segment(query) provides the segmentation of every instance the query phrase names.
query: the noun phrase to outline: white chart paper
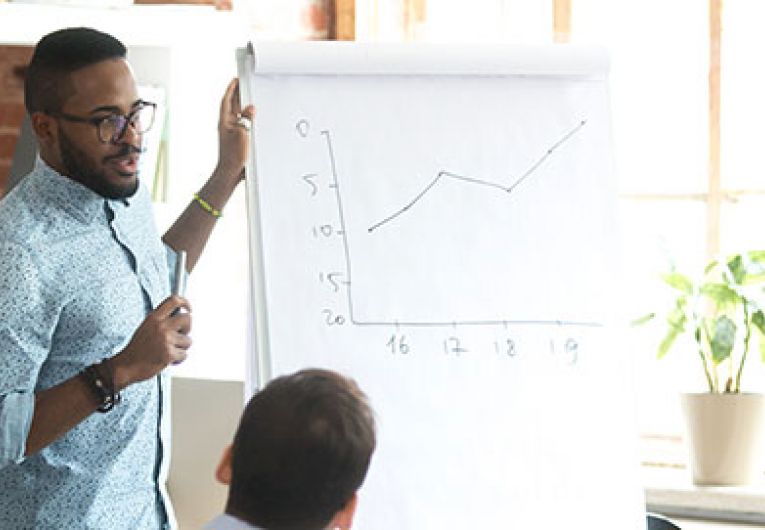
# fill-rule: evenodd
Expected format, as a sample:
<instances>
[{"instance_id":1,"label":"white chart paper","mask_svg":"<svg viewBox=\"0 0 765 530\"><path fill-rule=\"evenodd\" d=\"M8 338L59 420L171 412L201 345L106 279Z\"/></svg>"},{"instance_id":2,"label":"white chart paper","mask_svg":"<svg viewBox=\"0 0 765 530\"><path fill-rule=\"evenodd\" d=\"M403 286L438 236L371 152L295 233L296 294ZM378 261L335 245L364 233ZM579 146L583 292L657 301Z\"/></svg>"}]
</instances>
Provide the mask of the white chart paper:
<instances>
[{"instance_id":1,"label":"white chart paper","mask_svg":"<svg viewBox=\"0 0 765 530\"><path fill-rule=\"evenodd\" d=\"M257 107L250 183L253 244L261 268L252 274L259 291L253 317L261 341L250 379L257 382L266 368L271 377L318 365L352 376L367 393L377 414L379 442L367 480L361 492L356 527L365 530L438 528L587 529L644 528L645 521L635 459L632 402L626 361L612 330L616 238L614 178L611 153L606 62L600 53L564 47L526 49L293 44L255 47L255 67L244 80L244 93Z\"/></svg>"}]
</instances>

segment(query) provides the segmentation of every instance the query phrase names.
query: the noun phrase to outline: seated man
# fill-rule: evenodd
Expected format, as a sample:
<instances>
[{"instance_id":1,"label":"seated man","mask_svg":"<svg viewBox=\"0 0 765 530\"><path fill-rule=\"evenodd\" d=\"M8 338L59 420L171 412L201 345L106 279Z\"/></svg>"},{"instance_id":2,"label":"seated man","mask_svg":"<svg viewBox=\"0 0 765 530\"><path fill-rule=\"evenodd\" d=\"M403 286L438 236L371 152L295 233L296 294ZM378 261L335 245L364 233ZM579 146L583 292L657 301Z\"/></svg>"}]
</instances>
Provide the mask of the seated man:
<instances>
[{"instance_id":1,"label":"seated man","mask_svg":"<svg viewBox=\"0 0 765 530\"><path fill-rule=\"evenodd\" d=\"M356 493L365 478L375 446L375 430L373 414L365 396L354 382L330 371L311 369L275 379L251 399L244 411L232 445L226 449L216 474L219 481L230 486L225 513L208 524L207 530L229 530L242 529L293 530L350 529L357 501Z\"/></svg>"}]
</instances>

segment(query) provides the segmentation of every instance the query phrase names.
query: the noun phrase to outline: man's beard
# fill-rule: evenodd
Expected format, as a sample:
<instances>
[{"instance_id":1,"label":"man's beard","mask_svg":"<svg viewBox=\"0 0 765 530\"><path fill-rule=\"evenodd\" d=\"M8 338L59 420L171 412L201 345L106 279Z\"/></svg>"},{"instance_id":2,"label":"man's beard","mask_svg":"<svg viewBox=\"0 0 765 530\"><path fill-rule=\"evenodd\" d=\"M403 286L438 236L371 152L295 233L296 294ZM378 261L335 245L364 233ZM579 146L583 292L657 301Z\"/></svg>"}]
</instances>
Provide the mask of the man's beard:
<instances>
[{"instance_id":1,"label":"man's beard","mask_svg":"<svg viewBox=\"0 0 765 530\"><path fill-rule=\"evenodd\" d=\"M96 193L107 199L121 199L133 196L138 188L138 178L124 185L111 184L103 171L98 170L85 154L73 144L62 130L59 138L60 144L61 160L70 178L84 185ZM130 144L123 144L119 152L114 156L119 157L142 152Z\"/></svg>"}]
</instances>

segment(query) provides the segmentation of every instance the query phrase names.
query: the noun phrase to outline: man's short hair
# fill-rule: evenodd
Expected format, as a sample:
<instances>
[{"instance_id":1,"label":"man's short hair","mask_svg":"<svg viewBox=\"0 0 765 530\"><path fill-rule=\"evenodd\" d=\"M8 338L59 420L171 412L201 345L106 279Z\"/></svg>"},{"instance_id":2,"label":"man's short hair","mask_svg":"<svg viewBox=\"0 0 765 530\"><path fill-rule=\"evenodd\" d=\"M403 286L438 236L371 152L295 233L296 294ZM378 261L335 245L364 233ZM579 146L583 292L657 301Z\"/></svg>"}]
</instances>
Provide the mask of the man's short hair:
<instances>
[{"instance_id":1,"label":"man's short hair","mask_svg":"<svg viewBox=\"0 0 765 530\"><path fill-rule=\"evenodd\" d=\"M111 35L89 28L80 27L59 30L45 36L38 42L26 73L24 90L25 96L25 105L28 113L60 111L66 99L70 94L68 75L82 68L105 60L125 58L127 53L125 46Z\"/></svg>"},{"instance_id":2,"label":"man's short hair","mask_svg":"<svg viewBox=\"0 0 765 530\"><path fill-rule=\"evenodd\" d=\"M375 430L373 414L365 396L355 382L332 371L309 369L275 379L253 397L245 409L234 440L232 459L232 473L227 511L256 525L271 529L296 529L305 530L326 528L336 513L344 507L361 485L367 472L375 445Z\"/></svg>"}]
</instances>

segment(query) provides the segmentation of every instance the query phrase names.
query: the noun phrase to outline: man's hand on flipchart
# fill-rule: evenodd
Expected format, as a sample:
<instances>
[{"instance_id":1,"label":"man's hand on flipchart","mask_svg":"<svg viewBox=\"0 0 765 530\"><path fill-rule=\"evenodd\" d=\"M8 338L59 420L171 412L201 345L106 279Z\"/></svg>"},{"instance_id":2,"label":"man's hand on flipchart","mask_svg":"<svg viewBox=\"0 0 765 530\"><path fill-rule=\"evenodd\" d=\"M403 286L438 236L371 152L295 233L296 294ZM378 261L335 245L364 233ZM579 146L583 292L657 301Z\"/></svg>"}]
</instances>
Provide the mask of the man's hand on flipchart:
<instances>
[{"instance_id":1,"label":"man's hand on flipchart","mask_svg":"<svg viewBox=\"0 0 765 530\"><path fill-rule=\"evenodd\" d=\"M133 383L149 379L157 374L170 364L182 362L187 356L186 352L191 345L191 339L188 335L191 329L191 306L185 298L175 295L163 301L155 310L151 312L137 329L126 347L112 359L114 370L115 386L117 391ZM178 311L182 307L185 311Z\"/></svg>"},{"instance_id":2,"label":"man's hand on flipchart","mask_svg":"<svg viewBox=\"0 0 765 530\"><path fill-rule=\"evenodd\" d=\"M250 132L255 114L255 108L251 105L241 109L239 90L239 81L235 78L229 84L221 102L218 128L219 138L219 157L215 172L220 178L233 179L235 184L244 177L244 169L248 156L250 140Z\"/></svg>"}]
</instances>

